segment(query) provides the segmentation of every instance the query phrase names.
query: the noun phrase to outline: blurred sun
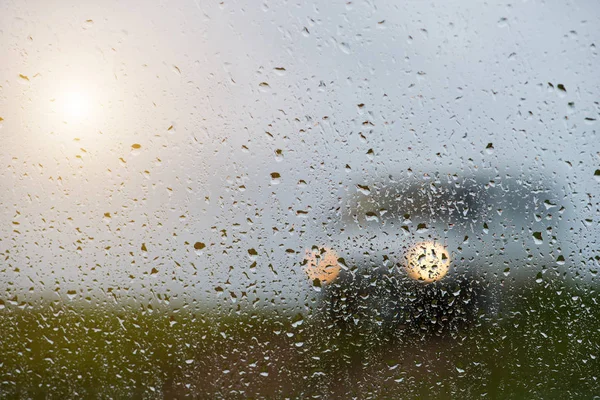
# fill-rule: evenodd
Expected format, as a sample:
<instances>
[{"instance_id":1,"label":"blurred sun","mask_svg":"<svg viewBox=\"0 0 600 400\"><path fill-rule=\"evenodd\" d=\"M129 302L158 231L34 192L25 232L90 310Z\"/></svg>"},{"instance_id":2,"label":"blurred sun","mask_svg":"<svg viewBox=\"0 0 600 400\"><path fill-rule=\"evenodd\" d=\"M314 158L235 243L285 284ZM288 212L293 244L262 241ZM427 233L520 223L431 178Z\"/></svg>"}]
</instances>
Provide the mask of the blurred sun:
<instances>
[{"instance_id":1,"label":"blurred sun","mask_svg":"<svg viewBox=\"0 0 600 400\"><path fill-rule=\"evenodd\" d=\"M89 97L83 93L78 91L69 91L64 94L61 103L62 113L66 122L78 122L88 118L90 111L90 104Z\"/></svg>"}]
</instances>

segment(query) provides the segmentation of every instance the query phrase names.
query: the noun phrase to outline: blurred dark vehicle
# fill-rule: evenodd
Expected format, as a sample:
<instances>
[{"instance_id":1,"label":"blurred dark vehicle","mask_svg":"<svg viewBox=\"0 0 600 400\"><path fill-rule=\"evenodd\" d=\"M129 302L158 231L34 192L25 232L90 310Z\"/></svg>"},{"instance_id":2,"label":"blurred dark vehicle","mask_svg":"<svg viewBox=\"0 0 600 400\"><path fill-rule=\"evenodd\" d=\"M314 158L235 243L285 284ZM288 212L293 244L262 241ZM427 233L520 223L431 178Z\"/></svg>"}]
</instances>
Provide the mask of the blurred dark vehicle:
<instances>
[{"instance_id":1,"label":"blurred dark vehicle","mask_svg":"<svg viewBox=\"0 0 600 400\"><path fill-rule=\"evenodd\" d=\"M404 181L394 181L390 176L387 181L358 184L356 192L344 199L339 210L339 242L331 245L339 256L340 272L338 278L324 286L319 315L328 323L348 332L371 332L392 335L410 332L433 333L454 332L483 318L497 314L512 291L527 285L547 274L563 280L566 276L565 259L567 254L564 223L566 209L563 205L564 199L555 183L543 178L492 177L478 173L468 176L453 174L425 176ZM441 274L430 282L412 279L405 268L411 261L406 257L410 249L424 244L444 248L449 256L450 266L447 275Z\"/></svg>"}]
</instances>

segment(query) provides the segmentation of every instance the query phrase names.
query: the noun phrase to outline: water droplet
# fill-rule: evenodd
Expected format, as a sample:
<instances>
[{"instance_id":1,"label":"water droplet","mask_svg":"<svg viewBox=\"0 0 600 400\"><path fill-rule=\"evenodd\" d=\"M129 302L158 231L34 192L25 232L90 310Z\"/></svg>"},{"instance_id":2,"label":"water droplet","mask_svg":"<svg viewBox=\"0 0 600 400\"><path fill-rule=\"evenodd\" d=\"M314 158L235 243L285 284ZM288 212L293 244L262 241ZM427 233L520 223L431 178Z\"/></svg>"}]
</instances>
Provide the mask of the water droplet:
<instances>
[{"instance_id":1,"label":"water droplet","mask_svg":"<svg viewBox=\"0 0 600 400\"><path fill-rule=\"evenodd\" d=\"M369 187L365 185L362 185L358 184L357 187L360 192L366 195L369 195L371 192Z\"/></svg>"},{"instance_id":2,"label":"water droplet","mask_svg":"<svg viewBox=\"0 0 600 400\"><path fill-rule=\"evenodd\" d=\"M279 184L280 182L281 175L277 172L273 172L270 174L271 178L271 183L274 184Z\"/></svg>"},{"instance_id":3,"label":"water droplet","mask_svg":"<svg viewBox=\"0 0 600 400\"><path fill-rule=\"evenodd\" d=\"M260 83L259 84L259 90L262 92L266 92L270 91L271 87L270 86L267 82L262 82Z\"/></svg>"}]
</instances>

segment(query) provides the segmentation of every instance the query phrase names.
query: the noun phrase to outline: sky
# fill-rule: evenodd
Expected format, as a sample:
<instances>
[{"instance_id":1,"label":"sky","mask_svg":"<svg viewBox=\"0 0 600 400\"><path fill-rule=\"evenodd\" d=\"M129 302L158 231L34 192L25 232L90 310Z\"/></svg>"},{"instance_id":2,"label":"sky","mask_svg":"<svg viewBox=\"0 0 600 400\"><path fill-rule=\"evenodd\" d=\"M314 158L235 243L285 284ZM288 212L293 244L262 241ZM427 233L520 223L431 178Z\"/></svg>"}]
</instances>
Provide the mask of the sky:
<instances>
[{"instance_id":1,"label":"sky","mask_svg":"<svg viewBox=\"0 0 600 400\"><path fill-rule=\"evenodd\" d=\"M262 306L302 304L314 292L300 265L307 248L340 244L339 220L346 200L374 182L401 182L429 175L484 175L503 180L545 178L569 211L561 234L570 245L569 265L589 280L599 268L599 178L593 175L600 169L598 50L600 43L600 4L594 1L416 2L211 2L195 0L169 2L3 1L0 7L0 184L0 299L29 299L44 294L66 300L105 297L137 299L167 294L203 304L242 302Z\"/></svg>"}]
</instances>

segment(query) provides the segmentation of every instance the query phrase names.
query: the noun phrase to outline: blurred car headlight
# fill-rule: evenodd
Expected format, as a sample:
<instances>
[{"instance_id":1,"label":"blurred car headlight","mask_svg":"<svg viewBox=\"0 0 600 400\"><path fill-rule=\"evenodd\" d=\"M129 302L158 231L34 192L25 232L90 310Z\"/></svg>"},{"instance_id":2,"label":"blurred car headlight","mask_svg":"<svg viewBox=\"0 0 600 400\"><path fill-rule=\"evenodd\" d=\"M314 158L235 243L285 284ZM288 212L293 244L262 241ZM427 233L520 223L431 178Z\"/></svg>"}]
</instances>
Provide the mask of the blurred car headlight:
<instances>
[{"instance_id":1,"label":"blurred car headlight","mask_svg":"<svg viewBox=\"0 0 600 400\"><path fill-rule=\"evenodd\" d=\"M410 278L425 283L429 283L440 280L447 274L450 268L450 260L449 253L443 245L433 242L420 242L409 248L406 254L406 261L405 268Z\"/></svg>"}]
</instances>

